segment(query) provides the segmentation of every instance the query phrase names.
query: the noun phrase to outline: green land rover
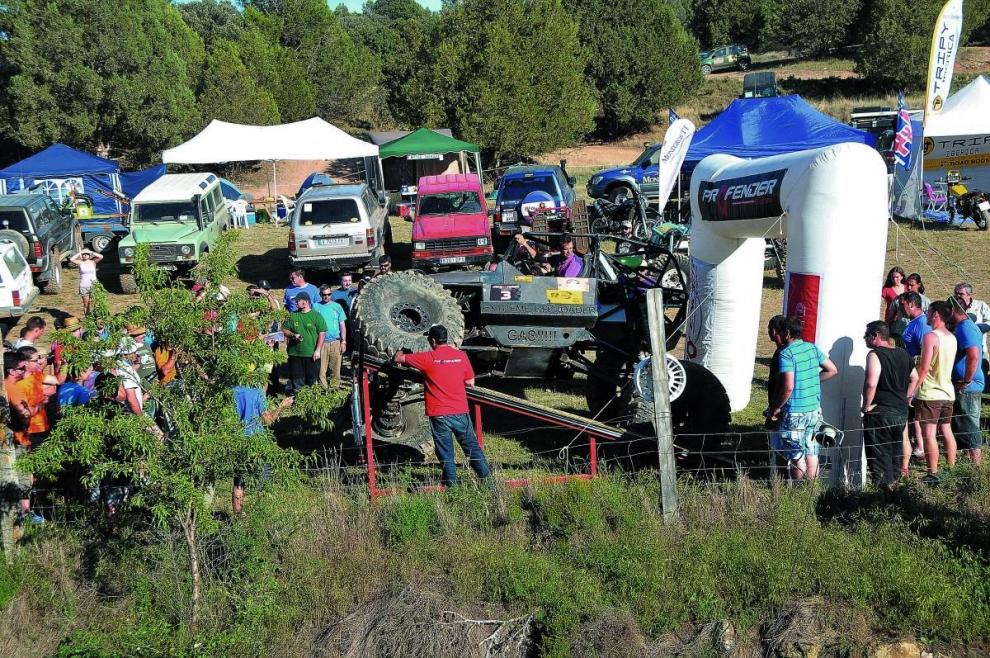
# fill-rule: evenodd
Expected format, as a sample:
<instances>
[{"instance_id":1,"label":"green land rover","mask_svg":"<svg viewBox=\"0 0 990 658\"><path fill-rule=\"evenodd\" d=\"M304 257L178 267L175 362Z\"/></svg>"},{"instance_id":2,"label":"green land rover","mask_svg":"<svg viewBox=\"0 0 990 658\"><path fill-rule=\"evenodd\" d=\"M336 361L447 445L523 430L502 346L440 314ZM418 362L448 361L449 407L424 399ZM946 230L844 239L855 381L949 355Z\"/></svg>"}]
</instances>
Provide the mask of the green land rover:
<instances>
[{"instance_id":1,"label":"green land rover","mask_svg":"<svg viewBox=\"0 0 990 658\"><path fill-rule=\"evenodd\" d=\"M230 226L231 218L221 193L219 177L211 173L166 174L141 191L132 201L128 222L130 231L117 245L120 264L120 288L125 293L133 293L137 291L133 270L134 256L138 245L146 244L150 245L150 261L160 267L184 275L215 245L223 230Z\"/></svg>"}]
</instances>

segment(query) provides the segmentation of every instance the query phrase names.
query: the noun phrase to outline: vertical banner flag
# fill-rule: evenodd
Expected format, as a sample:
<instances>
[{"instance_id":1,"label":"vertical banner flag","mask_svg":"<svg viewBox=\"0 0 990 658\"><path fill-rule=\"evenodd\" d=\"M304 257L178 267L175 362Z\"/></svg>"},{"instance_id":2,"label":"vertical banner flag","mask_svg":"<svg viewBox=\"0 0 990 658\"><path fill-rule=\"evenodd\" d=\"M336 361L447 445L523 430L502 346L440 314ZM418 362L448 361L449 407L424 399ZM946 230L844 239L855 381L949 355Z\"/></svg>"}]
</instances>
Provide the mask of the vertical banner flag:
<instances>
[{"instance_id":1,"label":"vertical banner flag","mask_svg":"<svg viewBox=\"0 0 990 658\"><path fill-rule=\"evenodd\" d=\"M667 129L660 152L657 168L658 201L660 212L664 209L675 184L679 178L682 165L695 131L695 126L691 121L684 119L677 119Z\"/></svg>"},{"instance_id":2,"label":"vertical banner flag","mask_svg":"<svg viewBox=\"0 0 990 658\"><path fill-rule=\"evenodd\" d=\"M911 154L913 139L913 131L910 114L907 109L903 91L899 92L896 131L893 146L895 164L901 167L905 170L909 170L911 165Z\"/></svg>"},{"instance_id":3,"label":"vertical banner flag","mask_svg":"<svg viewBox=\"0 0 990 658\"><path fill-rule=\"evenodd\" d=\"M933 33L928 72L924 118L925 125L929 116L940 112L949 94L956 55L959 48L963 17L963 0L948 0L939 14Z\"/></svg>"},{"instance_id":4,"label":"vertical banner flag","mask_svg":"<svg viewBox=\"0 0 990 658\"><path fill-rule=\"evenodd\" d=\"M678 114L674 110L673 108L668 108L668 125L672 124L680 118Z\"/></svg>"}]
</instances>

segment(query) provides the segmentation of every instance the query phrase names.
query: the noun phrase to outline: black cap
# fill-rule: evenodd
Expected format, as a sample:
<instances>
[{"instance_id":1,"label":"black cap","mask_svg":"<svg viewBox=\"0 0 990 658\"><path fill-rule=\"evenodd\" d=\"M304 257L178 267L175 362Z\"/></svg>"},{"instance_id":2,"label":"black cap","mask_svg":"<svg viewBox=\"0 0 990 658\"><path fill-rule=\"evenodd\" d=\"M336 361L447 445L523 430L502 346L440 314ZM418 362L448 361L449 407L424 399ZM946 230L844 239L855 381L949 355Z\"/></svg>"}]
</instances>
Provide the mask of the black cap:
<instances>
[{"instance_id":1,"label":"black cap","mask_svg":"<svg viewBox=\"0 0 990 658\"><path fill-rule=\"evenodd\" d=\"M271 285L267 279L260 279L257 283L256 287L262 289L267 290L271 290Z\"/></svg>"},{"instance_id":2,"label":"black cap","mask_svg":"<svg viewBox=\"0 0 990 658\"><path fill-rule=\"evenodd\" d=\"M429 339L433 340L439 344L445 344L448 339L448 333L446 329L443 325L434 325L425 334Z\"/></svg>"}]
</instances>

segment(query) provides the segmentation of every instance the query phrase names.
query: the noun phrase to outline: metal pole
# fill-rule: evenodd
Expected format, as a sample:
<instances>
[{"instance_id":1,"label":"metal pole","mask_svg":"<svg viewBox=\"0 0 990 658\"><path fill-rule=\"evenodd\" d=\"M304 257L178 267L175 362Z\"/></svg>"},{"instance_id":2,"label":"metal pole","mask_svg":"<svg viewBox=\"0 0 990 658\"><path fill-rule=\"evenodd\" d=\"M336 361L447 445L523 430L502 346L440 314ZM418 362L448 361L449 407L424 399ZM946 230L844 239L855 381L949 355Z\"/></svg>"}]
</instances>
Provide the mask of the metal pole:
<instances>
[{"instance_id":1,"label":"metal pole","mask_svg":"<svg viewBox=\"0 0 990 658\"><path fill-rule=\"evenodd\" d=\"M273 195L277 202L278 197L277 176L277 160L272 160L273 168L273 179L274 195ZM276 214L277 216L277 209Z\"/></svg>"},{"instance_id":2,"label":"metal pole","mask_svg":"<svg viewBox=\"0 0 990 658\"><path fill-rule=\"evenodd\" d=\"M484 440L482 422L482 409L480 403L473 403L474 409L474 422L476 435L479 445L483 449L484 447Z\"/></svg>"},{"instance_id":3,"label":"metal pole","mask_svg":"<svg viewBox=\"0 0 990 658\"><path fill-rule=\"evenodd\" d=\"M589 439L590 473L593 478L598 476L598 459L597 442L596 438L593 434L589 434Z\"/></svg>"},{"instance_id":4,"label":"metal pole","mask_svg":"<svg viewBox=\"0 0 990 658\"><path fill-rule=\"evenodd\" d=\"M374 505L378 495L376 483L376 469L373 448L373 437L372 422L370 400L370 390L367 370L362 365L362 390L363 414L365 426L366 457L367 463L369 488L371 501Z\"/></svg>"},{"instance_id":5,"label":"metal pole","mask_svg":"<svg viewBox=\"0 0 990 658\"><path fill-rule=\"evenodd\" d=\"M676 473L673 448L673 438L666 356L662 288L654 288L647 291L648 318L651 343L654 422L658 444L663 514L665 522L675 521L679 516L676 482Z\"/></svg>"}]
</instances>

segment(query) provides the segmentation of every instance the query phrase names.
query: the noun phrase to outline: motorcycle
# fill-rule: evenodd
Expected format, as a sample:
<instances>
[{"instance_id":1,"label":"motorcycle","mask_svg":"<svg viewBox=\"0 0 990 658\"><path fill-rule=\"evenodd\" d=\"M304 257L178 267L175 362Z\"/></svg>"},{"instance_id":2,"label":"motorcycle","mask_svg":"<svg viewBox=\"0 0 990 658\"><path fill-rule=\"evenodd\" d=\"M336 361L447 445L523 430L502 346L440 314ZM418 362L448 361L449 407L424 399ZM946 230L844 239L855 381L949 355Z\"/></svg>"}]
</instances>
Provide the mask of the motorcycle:
<instances>
[{"instance_id":1,"label":"motorcycle","mask_svg":"<svg viewBox=\"0 0 990 658\"><path fill-rule=\"evenodd\" d=\"M589 213L591 217L591 232L600 235L621 235L621 225L623 221L631 221L633 226L633 237L644 241L649 240L655 226L660 222L660 218L655 209L649 207L644 196L634 189L630 195L614 203L604 198L596 199L591 208Z\"/></svg>"},{"instance_id":2,"label":"motorcycle","mask_svg":"<svg viewBox=\"0 0 990 658\"><path fill-rule=\"evenodd\" d=\"M949 208L950 223L954 221L956 213L964 218L971 218L980 230L987 230L990 225L990 202L986 193L979 190L969 190L962 181L971 180L971 177L961 176L954 172L949 172L946 178L948 186Z\"/></svg>"}]
</instances>

